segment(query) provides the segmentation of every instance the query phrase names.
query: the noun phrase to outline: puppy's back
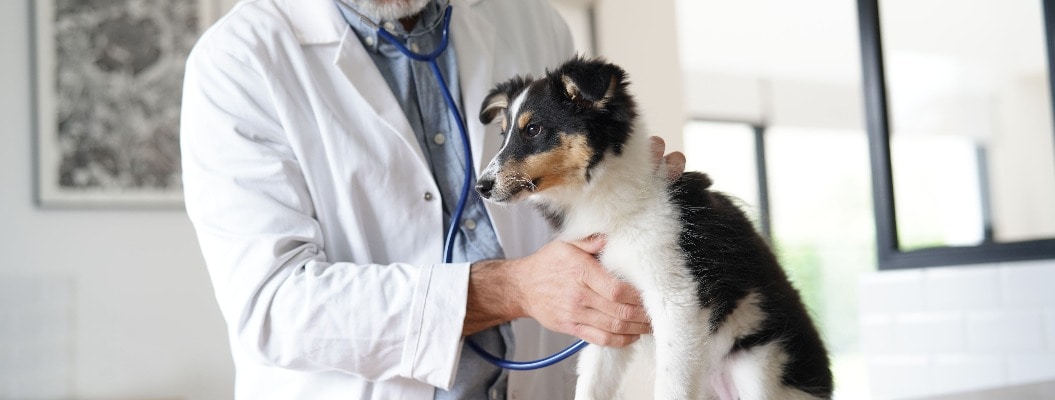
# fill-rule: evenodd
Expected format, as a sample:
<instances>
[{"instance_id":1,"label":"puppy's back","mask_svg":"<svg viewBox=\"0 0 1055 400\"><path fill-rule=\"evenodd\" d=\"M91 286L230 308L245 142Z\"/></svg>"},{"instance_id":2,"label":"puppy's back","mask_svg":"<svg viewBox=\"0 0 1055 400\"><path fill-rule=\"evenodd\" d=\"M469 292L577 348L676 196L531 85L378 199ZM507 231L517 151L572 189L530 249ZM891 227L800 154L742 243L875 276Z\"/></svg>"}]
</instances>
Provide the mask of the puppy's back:
<instances>
[{"instance_id":1,"label":"puppy's back","mask_svg":"<svg viewBox=\"0 0 1055 400\"><path fill-rule=\"evenodd\" d=\"M794 289L765 240L759 235L746 215L728 196L710 189L711 181L707 174L688 172L670 186L669 193L672 201L679 209L683 226L678 242L687 257L687 266L696 282L698 300L701 306L712 310L709 322L711 333L716 332L734 311L739 301L751 294L758 295L758 306L765 316L753 332L737 337L730 352L745 351L757 346L777 342L789 357L782 378L784 384L820 397L829 398L834 388L826 349L801 300L799 293Z\"/></svg>"}]
</instances>

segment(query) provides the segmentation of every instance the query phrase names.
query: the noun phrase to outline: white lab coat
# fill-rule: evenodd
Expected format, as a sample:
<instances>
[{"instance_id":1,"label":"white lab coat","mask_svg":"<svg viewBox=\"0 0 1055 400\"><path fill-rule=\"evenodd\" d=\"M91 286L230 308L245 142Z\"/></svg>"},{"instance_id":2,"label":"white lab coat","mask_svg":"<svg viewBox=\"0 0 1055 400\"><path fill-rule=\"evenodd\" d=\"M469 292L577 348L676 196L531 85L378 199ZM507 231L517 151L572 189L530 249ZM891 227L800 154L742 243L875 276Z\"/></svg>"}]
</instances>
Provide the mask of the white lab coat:
<instances>
[{"instance_id":1,"label":"white lab coat","mask_svg":"<svg viewBox=\"0 0 1055 400\"><path fill-rule=\"evenodd\" d=\"M188 60L183 97L182 154L187 211L195 227L229 334L236 368L237 399L432 399L433 388L451 385L461 346L468 276L468 264L440 264L443 220L438 190L411 127L379 71L330 0L244 0L203 35ZM476 171L480 170L499 148L500 135L477 122L481 101L493 84L517 74L539 75L574 54L566 25L543 0L455 0L451 31ZM533 209L488 207L505 254L511 258L530 254L549 239L549 229ZM570 381L567 365L544 373L550 377L516 375L511 380L511 396L521 399L554 399ZM518 357L536 357L568 341L518 327Z\"/></svg>"}]
</instances>

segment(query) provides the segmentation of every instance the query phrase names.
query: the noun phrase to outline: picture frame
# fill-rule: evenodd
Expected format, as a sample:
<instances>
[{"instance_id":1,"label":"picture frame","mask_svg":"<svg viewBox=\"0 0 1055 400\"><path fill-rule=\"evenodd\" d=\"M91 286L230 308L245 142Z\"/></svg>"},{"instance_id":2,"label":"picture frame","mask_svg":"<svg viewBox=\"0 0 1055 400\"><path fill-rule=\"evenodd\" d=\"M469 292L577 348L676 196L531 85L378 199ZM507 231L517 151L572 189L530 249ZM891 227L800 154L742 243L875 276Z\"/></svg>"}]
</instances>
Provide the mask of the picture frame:
<instances>
[{"instance_id":1,"label":"picture frame","mask_svg":"<svg viewBox=\"0 0 1055 400\"><path fill-rule=\"evenodd\" d=\"M182 207L179 143L179 120L184 66L188 54L202 31L220 14L217 0L31 0L33 27L33 63L35 114L34 134L36 202L41 207L74 208Z\"/></svg>"}]
</instances>

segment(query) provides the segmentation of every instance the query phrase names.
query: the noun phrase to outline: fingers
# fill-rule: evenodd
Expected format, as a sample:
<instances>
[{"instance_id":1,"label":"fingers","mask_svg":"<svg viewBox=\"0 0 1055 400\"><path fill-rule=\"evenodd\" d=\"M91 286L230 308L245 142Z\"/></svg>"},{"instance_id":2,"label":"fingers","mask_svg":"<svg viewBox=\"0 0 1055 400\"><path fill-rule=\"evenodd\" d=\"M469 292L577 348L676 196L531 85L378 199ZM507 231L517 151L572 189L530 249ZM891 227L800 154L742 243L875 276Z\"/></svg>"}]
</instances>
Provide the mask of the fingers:
<instances>
[{"instance_id":1,"label":"fingers","mask_svg":"<svg viewBox=\"0 0 1055 400\"><path fill-rule=\"evenodd\" d=\"M666 168L667 166L667 176L670 181L674 181L680 178L680 176L684 173L686 161L685 155L680 152L672 152L664 157Z\"/></svg>"},{"instance_id":2,"label":"fingers","mask_svg":"<svg viewBox=\"0 0 1055 400\"><path fill-rule=\"evenodd\" d=\"M583 239L576 240L568 243L589 254L598 255L607 243L607 239L604 235L596 234Z\"/></svg>"},{"instance_id":3,"label":"fingers","mask_svg":"<svg viewBox=\"0 0 1055 400\"><path fill-rule=\"evenodd\" d=\"M650 144L651 160L656 167L665 166L668 179L672 181L678 180L685 170L686 159L683 153L676 151L664 156L665 148L665 142L661 137L655 136L650 136Z\"/></svg>"},{"instance_id":4,"label":"fingers","mask_svg":"<svg viewBox=\"0 0 1055 400\"><path fill-rule=\"evenodd\" d=\"M632 286L610 274L598 264L592 267L584 269L581 282L599 295L604 301L637 305L642 304L638 291Z\"/></svg>"},{"instance_id":5,"label":"fingers","mask_svg":"<svg viewBox=\"0 0 1055 400\"><path fill-rule=\"evenodd\" d=\"M650 143L651 159L654 165L658 165L663 157L663 154L665 150L665 140L658 136L650 136Z\"/></svg>"},{"instance_id":6,"label":"fingers","mask_svg":"<svg viewBox=\"0 0 1055 400\"><path fill-rule=\"evenodd\" d=\"M593 263L583 268L580 283L590 289L595 295L589 297L584 305L597 310L615 319L636 323L647 324L649 320L639 293L633 286L612 275L598 263ZM583 251L597 255L606 243L606 238L601 235L595 235L573 243Z\"/></svg>"},{"instance_id":7,"label":"fingers","mask_svg":"<svg viewBox=\"0 0 1055 400\"><path fill-rule=\"evenodd\" d=\"M525 314L537 320L544 326L550 329L574 335L594 344L619 347L627 345L637 340L638 335L651 332L651 326L637 290L609 273L600 263L597 256L603 249L607 240L604 235L594 235L584 239L568 242L555 240L518 264L516 282L523 299Z\"/></svg>"},{"instance_id":8,"label":"fingers","mask_svg":"<svg viewBox=\"0 0 1055 400\"><path fill-rule=\"evenodd\" d=\"M644 318L644 311L640 306L624 305L621 311L603 311L596 305L608 303L592 292L589 300L585 300L570 311L577 316L573 319L577 321L571 326L567 333L580 337L590 343L604 346L621 347L632 343L638 339L640 335L651 332L651 325L640 320ZM624 318L611 314L621 314L628 317ZM630 320L631 317L638 320Z\"/></svg>"},{"instance_id":9,"label":"fingers","mask_svg":"<svg viewBox=\"0 0 1055 400\"><path fill-rule=\"evenodd\" d=\"M641 336L636 334L632 335L614 334L586 324L578 324L567 333L580 338L591 344L608 347L624 347L637 341Z\"/></svg>"},{"instance_id":10,"label":"fingers","mask_svg":"<svg viewBox=\"0 0 1055 400\"><path fill-rule=\"evenodd\" d=\"M605 315L615 321L623 321L630 323L645 325L642 332L634 331L637 333L647 333L650 328L649 324L650 320L645 309L641 304L640 298L633 289L629 289L634 293L633 297L626 300L611 300L598 296L590 301L587 306Z\"/></svg>"}]
</instances>

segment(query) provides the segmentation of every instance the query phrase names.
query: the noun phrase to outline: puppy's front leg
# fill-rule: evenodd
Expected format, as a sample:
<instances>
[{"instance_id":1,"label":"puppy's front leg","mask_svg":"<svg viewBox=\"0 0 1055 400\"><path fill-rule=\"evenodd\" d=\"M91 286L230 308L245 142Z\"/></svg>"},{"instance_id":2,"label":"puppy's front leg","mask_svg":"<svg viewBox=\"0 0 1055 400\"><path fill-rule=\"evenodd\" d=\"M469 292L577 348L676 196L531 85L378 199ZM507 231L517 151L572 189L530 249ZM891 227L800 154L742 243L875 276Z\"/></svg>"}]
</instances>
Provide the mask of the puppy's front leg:
<instances>
[{"instance_id":1,"label":"puppy's front leg","mask_svg":"<svg viewBox=\"0 0 1055 400\"><path fill-rule=\"evenodd\" d=\"M587 346L580 353L578 364L578 377L575 396L575 400L601 400L618 399L617 393L622 382L623 374L638 348L644 342L640 340L623 348L604 347L596 345Z\"/></svg>"},{"instance_id":2,"label":"puppy's front leg","mask_svg":"<svg viewBox=\"0 0 1055 400\"><path fill-rule=\"evenodd\" d=\"M667 304L663 307L663 313L654 313L650 311L655 339L656 374L655 399L674 400L697 399L697 379L699 379L704 361L701 343L707 341L699 337L701 331L695 327L700 311L690 307Z\"/></svg>"}]
</instances>

